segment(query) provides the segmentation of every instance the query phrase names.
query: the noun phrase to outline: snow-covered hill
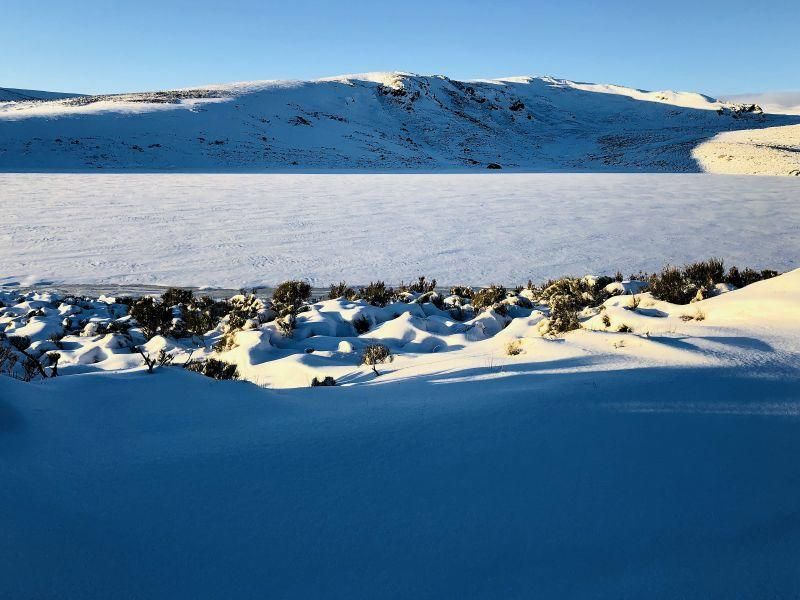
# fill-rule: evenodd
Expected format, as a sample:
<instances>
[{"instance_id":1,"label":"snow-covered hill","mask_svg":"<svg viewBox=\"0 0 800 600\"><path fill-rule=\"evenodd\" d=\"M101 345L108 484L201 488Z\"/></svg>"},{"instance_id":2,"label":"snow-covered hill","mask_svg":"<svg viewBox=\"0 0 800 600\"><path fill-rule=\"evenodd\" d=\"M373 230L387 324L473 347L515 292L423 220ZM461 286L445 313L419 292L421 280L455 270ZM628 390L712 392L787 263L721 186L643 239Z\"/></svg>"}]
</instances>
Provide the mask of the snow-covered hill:
<instances>
[{"instance_id":1,"label":"snow-covered hill","mask_svg":"<svg viewBox=\"0 0 800 600\"><path fill-rule=\"evenodd\" d=\"M0 103L0 170L263 170L268 169L421 170L506 168L528 170L601 170L690 172L701 170L692 154L693 147L721 132L792 124L800 121L798 116L763 114L757 106L721 102L699 94L679 92L648 92L619 86L579 83L547 77L520 77L462 82L442 76L419 76L406 73L371 73L308 81L266 81L149 93L78 97L48 101L16 101Z\"/></svg>"},{"instance_id":2,"label":"snow-covered hill","mask_svg":"<svg viewBox=\"0 0 800 600\"><path fill-rule=\"evenodd\" d=\"M0 87L0 102L19 102L42 101L79 97L81 94L68 93L33 90L9 88Z\"/></svg>"}]
</instances>

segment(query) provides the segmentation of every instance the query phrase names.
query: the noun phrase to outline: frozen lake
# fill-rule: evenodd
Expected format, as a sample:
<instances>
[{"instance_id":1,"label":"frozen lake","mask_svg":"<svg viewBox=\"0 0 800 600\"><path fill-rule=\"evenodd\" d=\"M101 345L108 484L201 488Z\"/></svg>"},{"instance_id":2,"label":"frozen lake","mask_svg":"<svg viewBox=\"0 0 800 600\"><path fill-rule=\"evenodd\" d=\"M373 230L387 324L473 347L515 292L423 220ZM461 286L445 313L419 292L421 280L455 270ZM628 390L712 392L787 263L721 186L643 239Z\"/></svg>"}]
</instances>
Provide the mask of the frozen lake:
<instances>
[{"instance_id":1,"label":"frozen lake","mask_svg":"<svg viewBox=\"0 0 800 600\"><path fill-rule=\"evenodd\" d=\"M568 274L635 272L719 255L729 264L784 270L800 267L800 178L657 174L496 174L0 174L0 283L146 284L236 287L269 284L300 277L322 286L344 279L356 285L380 278L394 284L424 274L444 284L520 283Z\"/></svg>"}]
</instances>

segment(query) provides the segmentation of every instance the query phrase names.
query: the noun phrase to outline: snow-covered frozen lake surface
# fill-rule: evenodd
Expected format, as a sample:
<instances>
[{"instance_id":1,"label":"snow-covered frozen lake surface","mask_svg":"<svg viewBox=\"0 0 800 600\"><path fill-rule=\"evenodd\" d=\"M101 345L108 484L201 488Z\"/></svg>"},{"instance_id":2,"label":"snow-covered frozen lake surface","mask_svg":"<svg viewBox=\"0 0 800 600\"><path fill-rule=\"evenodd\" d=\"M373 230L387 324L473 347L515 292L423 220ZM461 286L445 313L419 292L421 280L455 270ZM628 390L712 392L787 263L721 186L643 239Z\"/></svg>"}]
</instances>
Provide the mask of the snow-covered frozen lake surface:
<instances>
[{"instance_id":1,"label":"snow-covered frozen lake surface","mask_svg":"<svg viewBox=\"0 0 800 600\"><path fill-rule=\"evenodd\" d=\"M380 278L394 284L424 274L446 284L521 283L569 274L635 272L716 255L733 264L787 270L800 265L800 181L792 178L666 174L496 174L461 174L0 174L0 283L28 285L42 282L150 284L235 287L276 283L291 278L304 278L321 287L342 279L356 285Z\"/></svg>"}]
</instances>

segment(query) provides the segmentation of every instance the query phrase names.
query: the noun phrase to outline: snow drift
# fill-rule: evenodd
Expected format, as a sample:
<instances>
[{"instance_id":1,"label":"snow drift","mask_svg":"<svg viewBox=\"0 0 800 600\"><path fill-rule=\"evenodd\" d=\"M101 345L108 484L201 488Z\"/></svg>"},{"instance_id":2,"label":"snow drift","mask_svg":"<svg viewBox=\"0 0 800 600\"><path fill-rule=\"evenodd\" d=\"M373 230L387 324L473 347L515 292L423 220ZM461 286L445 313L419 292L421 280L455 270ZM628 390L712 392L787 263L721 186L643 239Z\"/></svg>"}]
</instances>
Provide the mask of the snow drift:
<instances>
[{"instance_id":1,"label":"snow drift","mask_svg":"<svg viewBox=\"0 0 800 600\"><path fill-rule=\"evenodd\" d=\"M107 359L69 367L75 372L35 384L0 377L0 529L3 533L0 594L7 597L132 598L374 597L461 598L587 598L788 597L800 586L797 558L800 553L800 403L800 270L687 306L653 302L645 294L637 311L624 307L629 295L607 300L605 312L634 326L634 333L598 331L600 315L588 319L584 330L544 340L527 317L516 318L498 335L437 353L411 351L376 380L366 369L347 386L270 391L245 382L217 382L173 367L147 375L140 365L113 365L115 353L106 344ZM443 333L432 316L418 314L384 322L392 329L375 329L383 339ZM25 299L19 316L54 298L44 295ZM509 357L501 350L509 338L521 339L523 353ZM280 350L264 348L252 356L259 360ZM318 308L320 313L339 311L334 301ZM705 320L680 318L702 310ZM96 344L93 336L84 336L79 346ZM28 324L32 337L47 335Z\"/></svg>"}]
</instances>

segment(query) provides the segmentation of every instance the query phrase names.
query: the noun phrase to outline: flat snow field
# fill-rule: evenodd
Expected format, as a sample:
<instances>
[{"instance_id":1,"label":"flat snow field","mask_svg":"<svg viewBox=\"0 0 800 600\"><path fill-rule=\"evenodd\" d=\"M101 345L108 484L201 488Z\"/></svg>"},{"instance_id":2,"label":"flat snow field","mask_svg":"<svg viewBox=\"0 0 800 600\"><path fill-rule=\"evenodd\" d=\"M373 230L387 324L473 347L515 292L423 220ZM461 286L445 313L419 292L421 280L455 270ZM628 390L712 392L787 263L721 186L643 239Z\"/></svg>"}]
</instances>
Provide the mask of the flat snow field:
<instances>
[{"instance_id":1,"label":"flat snow field","mask_svg":"<svg viewBox=\"0 0 800 600\"><path fill-rule=\"evenodd\" d=\"M717 255L732 264L787 270L800 266L800 179L671 174L486 174L6 174L0 175L0 283L34 284L42 282L156 284L233 287L272 284L291 278L304 278L323 286L344 279L355 285L379 278L394 284L424 274L444 284L520 283L568 274L635 272Z\"/></svg>"}]
</instances>

